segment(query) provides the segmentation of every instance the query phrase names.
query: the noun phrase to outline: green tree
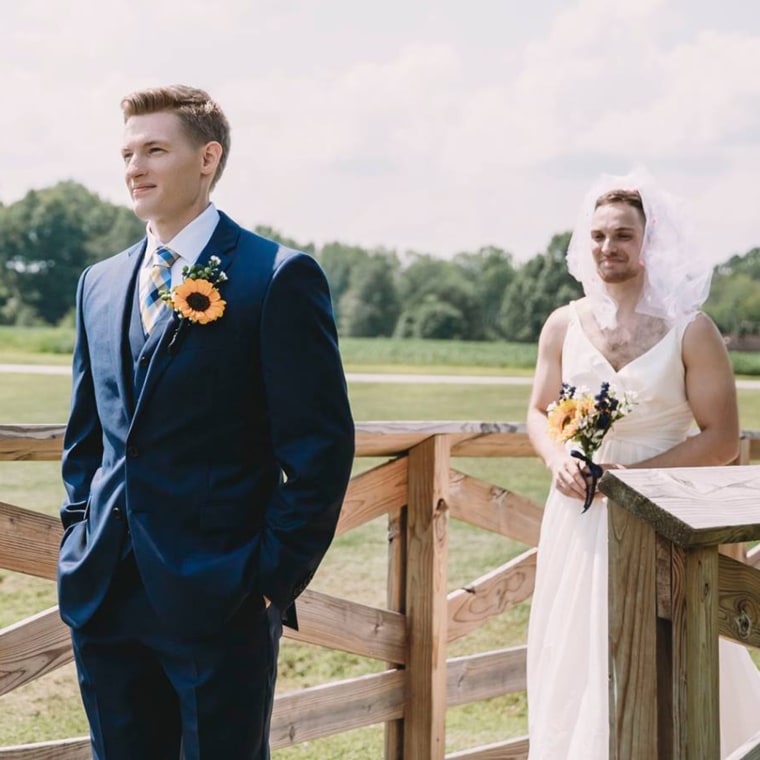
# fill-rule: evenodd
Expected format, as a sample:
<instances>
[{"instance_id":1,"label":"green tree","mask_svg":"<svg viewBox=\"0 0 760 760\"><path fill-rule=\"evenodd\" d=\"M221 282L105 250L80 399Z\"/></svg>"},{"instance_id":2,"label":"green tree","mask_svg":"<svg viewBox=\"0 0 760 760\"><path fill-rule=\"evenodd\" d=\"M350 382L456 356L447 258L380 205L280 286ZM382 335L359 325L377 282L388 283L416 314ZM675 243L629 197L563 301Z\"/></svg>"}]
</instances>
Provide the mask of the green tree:
<instances>
[{"instance_id":1,"label":"green tree","mask_svg":"<svg viewBox=\"0 0 760 760\"><path fill-rule=\"evenodd\" d=\"M506 339L521 342L535 342L546 319L553 310L583 295L582 286L568 274L565 259L571 232L553 235L546 252L532 258L519 269L505 291L500 316L502 333Z\"/></svg>"},{"instance_id":2,"label":"green tree","mask_svg":"<svg viewBox=\"0 0 760 760\"><path fill-rule=\"evenodd\" d=\"M76 182L62 182L50 188L28 192L23 199L0 210L0 268L6 293L3 314L6 321L18 323L40 320L47 323L56 323L73 307L77 280L83 269L95 261L117 252L143 235L143 223L136 219L129 210L107 203Z\"/></svg>"},{"instance_id":3,"label":"green tree","mask_svg":"<svg viewBox=\"0 0 760 760\"><path fill-rule=\"evenodd\" d=\"M476 287L460 266L453 262L438 259L426 254L411 254L411 260L408 266L401 271L399 279L399 292L403 309L395 333L399 337L438 337L482 340L485 333ZM431 329L437 335L430 335ZM427 325L435 325L434 329ZM442 331L449 334L441 335Z\"/></svg>"},{"instance_id":4,"label":"green tree","mask_svg":"<svg viewBox=\"0 0 760 760\"><path fill-rule=\"evenodd\" d=\"M486 246L474 253L460 253L454 257L453 262L474 286L476 293L476 299L480 312L478 332L486 339L492 340L502 337L500 318L501 307L505 291L514 278L516 273L511 254L493 246Z\"/></svg>"},{"instance_id":5,"label":"green tree","mask_svg":"<svg viewBox=\"0 0 760 760\"><path fill-rule=\"evenodd\" d=\"M389 336L393 333L400 310L395 278L397 262L394 254L375 253L360 261L351 269L348 288L344 291L339 303L339 325L343 335L362 337Z\"/></svg>"}]
</instances>

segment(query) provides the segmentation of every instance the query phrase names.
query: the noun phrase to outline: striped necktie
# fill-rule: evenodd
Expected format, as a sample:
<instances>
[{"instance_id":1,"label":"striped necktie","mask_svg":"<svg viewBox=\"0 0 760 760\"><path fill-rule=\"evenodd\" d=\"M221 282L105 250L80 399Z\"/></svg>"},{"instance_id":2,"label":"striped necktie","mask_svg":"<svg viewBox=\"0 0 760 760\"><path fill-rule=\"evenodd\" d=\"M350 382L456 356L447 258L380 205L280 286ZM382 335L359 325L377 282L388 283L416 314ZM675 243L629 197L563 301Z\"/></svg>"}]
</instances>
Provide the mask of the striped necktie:
<instances>
[{"instance_id":1,"label":"striped necktie","mask_svg":"<svg viewBox=\"0 0 760 760\"><path fill-rule=\"evenodd\" d=\"M151 265L147 267L143 266L140 273L140 311L143 328L146 335L150 334L163 310L169 308L161 300L159 292L164 289L169 289L171 285L171 267L178 258L178 254L165 247L160 247L151 255Z\"/></svg>"}]
</instances>

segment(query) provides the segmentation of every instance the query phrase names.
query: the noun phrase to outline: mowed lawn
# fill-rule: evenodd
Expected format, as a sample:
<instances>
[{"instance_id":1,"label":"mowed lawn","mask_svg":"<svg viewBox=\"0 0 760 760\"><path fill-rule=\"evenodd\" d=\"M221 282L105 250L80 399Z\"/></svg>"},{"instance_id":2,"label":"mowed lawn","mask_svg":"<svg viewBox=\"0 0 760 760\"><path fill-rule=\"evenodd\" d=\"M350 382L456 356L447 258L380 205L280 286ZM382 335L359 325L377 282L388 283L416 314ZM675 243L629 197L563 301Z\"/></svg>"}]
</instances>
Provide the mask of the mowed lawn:
<instances>
[{"instance_id":1,"label":"mowed lawn","mask_svg":"<svg viewBox=\"0 0 760 760\"><path fill-rule=\"evenodd\" d=\"M435 420L524 421L529 386L407 385L373 383L351 385L350 392L356 420ZM68 666L0 699L0 746L86 734L72 667ZM377 520L336 540L311 587L369 604L383 605L386 596L386 520ZM70 379L64 376L0 374L0 423L63 423L67 414ZM447 717L447 752L526 733L524 694L451 709ZM282 640L278 687L279 693L384 669L382 663ZM525 548L520 545L452 521L449 548L449 586L452 590L509 560ZM56 515L61 496L58 463L0 463L0 500ZM537 460L456 459L453 466L541 502L548 488L547 472ZM382 757L382 728L374 727L307 743L274 753L281 760L329 760L336 757L357 760ZM0 570L0 628L55 604L54 584ZM529 607L526 603L451 646L449 657L523 643ZM741 427L760 430L760 392L740 391ZM380 460L356 463L360 470Z\"/></svg>"}]
</instances>

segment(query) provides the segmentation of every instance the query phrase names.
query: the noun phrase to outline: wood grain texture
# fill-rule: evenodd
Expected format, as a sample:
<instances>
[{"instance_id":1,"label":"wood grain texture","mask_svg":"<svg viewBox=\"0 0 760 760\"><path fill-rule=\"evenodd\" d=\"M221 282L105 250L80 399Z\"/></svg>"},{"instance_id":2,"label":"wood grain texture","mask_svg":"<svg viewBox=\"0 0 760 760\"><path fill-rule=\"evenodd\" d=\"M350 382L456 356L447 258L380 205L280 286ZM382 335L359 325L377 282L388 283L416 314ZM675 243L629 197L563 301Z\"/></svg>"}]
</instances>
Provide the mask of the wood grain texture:
<instances>
[{"instance_id":1,"label":"wood grain texture","mask_svg":"<svg viewBox=\"0 0 760 760\"><path fill-rule=\"evenodd\" d=\"M760 647L760 570L721 554L719 558L719 580L718 623L720 635L730 638L740 643L754 647Z\"/></svg>"},{"instance_id":2,"label":"wood grain texture","mask_svg":"<svg viewBox=\"0 0 760 760\"><path fill-rule=\"evenodd\" d=\"M615 470L606 472L599 484L600 490L630 512L653 526L656 531L675 543L685 547L710 546L760 539L760 500L756 498L760 485L760 465L738 466Z\"/></svg>"},{"instance_id":3,"label":"wood grain texture","mask_svg":"<svg viewBox=\"0 0 760 760\"><path fill-rule=\"evenodd\" d=\"M527 647L523 645L517 647L450 659L447 663L447 703L449 707L464 704L526 689L526 669Z\"/></svg>"},{"instance_id":4,"label":"wood grain texture","mask_svg":"<svg viewBox=\"0 0 760 760\"><path fill-rule=\"evenodd\" d=\"M527 736L524 736L502 742L486 745L479 747L461 751L446 755L445 760L527 760L529 747L529 741Z\"/></svg>"},{"instance_id":5,"label":"wood grain texture","mask_svg":"<svg viewBox=\"0 0 760 760\"><path fill-rule=\"evenodd\" d=\"M25 684L72 661L73 657L69 629L61 620L56 606L0 630L0 696Z\"/></svg>"},{"instance_id":6,"label":"wood grain texture","mask_svg":"<svg viewBox=\"0 0 760 760\"><path fill-rule=\"evenodd\" d=\"M529 550L483 576L467 586L448 595L448 629L447 638L449 642L456 640L475 630L494 617L499 615L529 597L533 592L535 581L537 549Z\"/></svg>"},{"instance_id":7,"label":"wood grain texture","mask_svg":"<svg viewBox=\"0 0 760 760\"><path fill-rule=\"evenodd\" d=\"M679 759L719 757L718 662L718 601L719 563L717 546L683 550L677 564L682 564L682 570L674 571L673 608L673 675L674 757ZM674 560L680 556L674 550Z\"/></svg>"},{"instance_id":8,"label":"wood grain texture","mask_svg":"<svg viewBox=\"0 0 760 760\"><path fill-rule=\"evenodd\" d=\"M543 514L543 508L531 500L494 485L467 475L456 470L450 472L449 495L449 504L451 516L483 529L496 533L520 542L528 546L537 546Z\"/></svg>"},{"instance_id":9,"label":"wood grain texture","mask_svg":"<svg viewBox=\"0 0 760 760\"><path fill-rule=\"evenodd\" d=\"M402 508L389 514L387 535L388 539L387 603L388 609L404 614L406 605L405 601L406 587L406 546L407 512L406 508ZM402 718L385 722L384 731L384 760L403 760L403 746L404 722Z\"/></svg>"},{"instance_id":10,"label":"wood grain texture","mask_svg":"<svg viewBox=\"0 0 760 760\"><path fill-rule=\"evenodd\" d=\"M63 527L58 519L32 510L0 502L0 568L52 580L56 579L58 553Z\"/></svg>"},{"instance_id":11,"label":"wood grain texture","mask_svg":"<svg viewBox=\"0 0 760 760\"><path fill-rule=\"evenodd\" d=\"M91 760L92 756L89 736L76 738L0 748L0 760Z\"/></svg>"},{"instance_id":12,"label":"wood grain texture","mask_svg":"<svg viewBox=\"0 0 760 760\"><path fill-rule=\"evenodd\" d=\"M404 740L404 757L408 760L443 760L445 748L445 725L448 519L447 492L450 444L447 435L435 435L409 452L409 483L407 517L407 554L406 614L408 630L407 703L415 706L405 714Z\"/></svg>"},{"instance_id":13,"label":"wood grain texture","mask_svg":"<svg viewBox=\"0 0 760 760\"><path fill-rule=\"evenodd\" d=\"M336 529L336 537L343 534L389 512L397 510L407 502L407 457L401 457L365 472L351 479L344 499Z\"/></svg>"},{"instance_id":14,"label":"wood grain texture","mask_svg":"<svg viewBox=\"0 0 760 760\"><path fill-rule=\"evenodd\" d=\"M389 670L384 672L293 692L275 698L270 733L270 744L272 749L278 749L321 737L401 717L404 711L404 692L406 672L398 670Z\"/></svg>"},{"instance_id":15,"label":"wood grain texture","mask_svg":"<svg viewBox=\"0 0 760 760\"><path fill-rule=\"evenodd\" d=\"M299 625L298 631L285 627L282 632L288 638L376 659L403 664L406 660L406 622L402 614L361 604L307 589L297 601Z\"/></svg>"},{"instance_id":16,"label":"wood grain texture","mask_svg":"<svg viewBox=\"0 0 760 760\"><path fill-rule=\"evenodd\" d=\"M609 691L610 757L614 760L648 760L657 757L657 714L656 557L655 534L651 527L629 514L625 509L610 501L608 507L608 528L609 652L610 682Z\"/></svg>"},{"instance_id":17,"label":"wood grain texture","mask_svg":"<svg viewBox=\"0 0 760 760\"><path fill-rule=\"evenodd\" d=\"M0 425L0 461L55 461L61 459L63 437L65 432L65 426L58 424L27 424L25 425Z\"/></svg>"}]
</instances>

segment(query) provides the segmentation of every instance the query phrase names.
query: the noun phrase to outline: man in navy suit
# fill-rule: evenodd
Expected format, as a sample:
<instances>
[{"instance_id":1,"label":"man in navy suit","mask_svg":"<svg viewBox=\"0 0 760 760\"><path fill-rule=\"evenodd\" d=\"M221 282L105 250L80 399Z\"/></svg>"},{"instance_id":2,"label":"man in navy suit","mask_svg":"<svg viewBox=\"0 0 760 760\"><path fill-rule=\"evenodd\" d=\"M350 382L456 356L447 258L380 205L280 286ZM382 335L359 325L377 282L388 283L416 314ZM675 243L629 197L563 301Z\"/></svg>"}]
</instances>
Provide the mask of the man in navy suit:
<instances>
[{"instance_id":1,"label":"man in navy suit","mask_svg":"<svg viewBox=\"0 0 760 760\"><path fill-rule=\"evenodd\" d=\"M268 736L282 623L295 624L294 600L312 577L333 537L353 460L354 434L327 283L313 258L243 230L208 200L229 153L229 125L219 106L203 91L182 85L135 92L122 101L125 129L122 151L126 181L136 215L147 223L146 237L134 246L85 270L78 285L72 404L65 440L62 469L66 495L62 510L64 531L58 567L61 618L70 625L82 696L91 729L93 756L98 760L218 760L269 758Z\"/></svg>"}]
</instances>

